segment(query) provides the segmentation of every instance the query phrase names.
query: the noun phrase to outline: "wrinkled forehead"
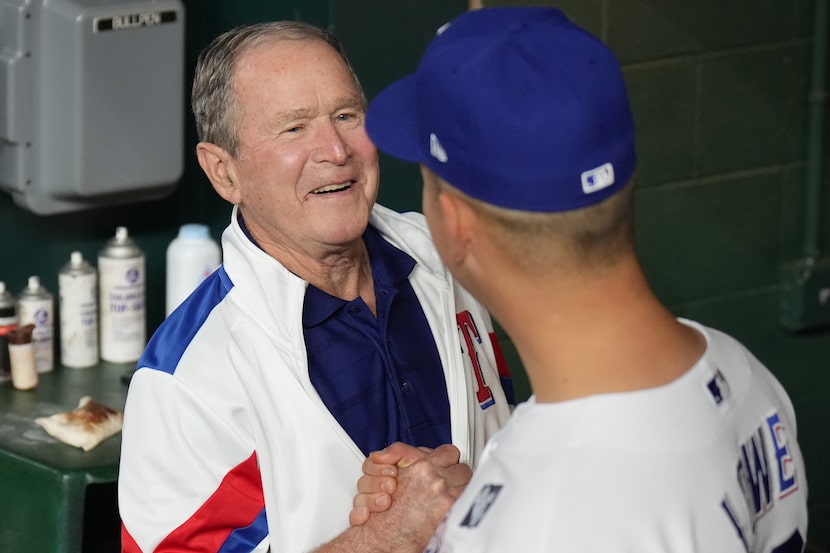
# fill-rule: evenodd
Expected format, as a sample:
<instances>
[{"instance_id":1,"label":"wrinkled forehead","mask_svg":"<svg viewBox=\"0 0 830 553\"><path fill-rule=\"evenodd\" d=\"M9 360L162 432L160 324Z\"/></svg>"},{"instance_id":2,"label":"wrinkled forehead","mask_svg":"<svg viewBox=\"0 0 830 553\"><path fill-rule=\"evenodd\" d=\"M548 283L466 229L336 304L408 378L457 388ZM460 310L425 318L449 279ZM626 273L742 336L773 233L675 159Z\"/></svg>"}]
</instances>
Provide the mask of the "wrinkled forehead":
<instances>
[{"instance_id":1,"label":"wrinkled forehead","mask_svg":"<svg viewBox=\"0 0 830 553\"><path fill-rule=\"evenodd\" d=\"M264 37L248 45L237 54L233 67L234 76L238 77L251 70L257 74L269 71L313 71L318 65L339 66L343 71L350 72L346 61L338 51L324 40L312 37L302 38Z\"/></svg>"},{"instance_id":2,"label":"wrinkled forehead","mask_svg":"<svg viewBox=\"0 0 830 553\"><path fill-rule=\"evenodd\" d=\"M356 85L346 64L337 51L322 41L278 41L247 52L245 59L240 59L234 81L234 94L237 128L241 132L245 129L273 129L297 121L337 113L344 110L361 111L365 109L365 100Z\"/></svg>"},{"instance_id":3,"label":"wrinkled forehead","mask_svg":"<svg viewBox=\"0 0 830 553\"><path fill-rule=\"evenodd\" d=\"M323 40L311 38L297 39L286 39L282 38L265 41L251 46L238 56L233 68L233 88L238 95L242 89L254 87L273 86L275 94L288 81L311 81L319 86L339 88L341 95L353 95L365 102L360 84L347 62L338 50Z\"/></svg>"}]
</instances>

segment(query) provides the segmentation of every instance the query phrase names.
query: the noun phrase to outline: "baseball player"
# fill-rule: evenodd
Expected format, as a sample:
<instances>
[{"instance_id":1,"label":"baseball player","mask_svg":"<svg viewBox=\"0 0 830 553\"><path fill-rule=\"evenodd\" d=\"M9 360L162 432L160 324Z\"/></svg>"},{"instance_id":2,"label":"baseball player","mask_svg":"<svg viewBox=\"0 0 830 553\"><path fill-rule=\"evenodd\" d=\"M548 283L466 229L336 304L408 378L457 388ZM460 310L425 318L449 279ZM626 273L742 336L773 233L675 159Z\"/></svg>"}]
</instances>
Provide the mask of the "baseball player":
<instances>
[{"instance_id":1,"label":"baseball player","mask_svg":"<svg viewBox=\"0 0 830 553\"><path fill-rule=\"evenodd\" d=\"M434 248L422 215L397 213L375 204L378 185L378 155L364 128L365 101L358 82L336 40L321 29L298 22L274 22L233 29L217 38L200 56L193 85L193 106L199 132L198 161L218 193L233 205L230 222L222 237L223 263L155 332L138 364L129 389L124 421L119 486L123 551L281 552L394 550L416 524L385 524L361 530L349 528L349 513L365 454L396 441L436 449L417 465L423 485L413 487L412 517L426 516L433 499L443 505L469 479L469 470L458 462L474 464L487 439L509 416L510 406L500 378L505 377L488 313L450 277Z\"/></svg>"},{"instance_id":2,"label":"baseball player","mask_svg":"<svg viewBox=\"0 0 830 553\"><path fill-rule=\"evenodd\" d=\"M776 377L734 338L696 322L673 317L649 288L636 257L633 235L634 128L620 67L609 49L554 8L485 8L461 15L442 29L428 47L415 73L389 86L371 102L366 120L369 135L383 152L420 165L424 183L422 206L439 252L450 270L501 322L518 348L534 391L530 400L517 408L507 426L491 439L469 485L433 537L428 552L578 551L779 553L803 551L807 533L807 483L792 404Z\"/></svg>"}]
</instances>

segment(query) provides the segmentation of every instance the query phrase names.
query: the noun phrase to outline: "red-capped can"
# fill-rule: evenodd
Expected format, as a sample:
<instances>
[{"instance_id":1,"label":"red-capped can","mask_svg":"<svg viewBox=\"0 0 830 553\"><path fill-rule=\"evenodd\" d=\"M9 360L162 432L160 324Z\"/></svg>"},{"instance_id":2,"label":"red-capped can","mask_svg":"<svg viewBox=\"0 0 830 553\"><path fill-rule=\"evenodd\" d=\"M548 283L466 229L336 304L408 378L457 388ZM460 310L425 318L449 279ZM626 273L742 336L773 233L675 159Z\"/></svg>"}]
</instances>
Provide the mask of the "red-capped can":
<instances>
[{"instance_id":1,"label":"red-capped can","mask_svg":"<svg viewBox=\"0 0 830 553\"><path fill-rule=\"evenodd\" d=\"M18 324L16 305L14 297L6 288L5 282L0 281L0 382L10 381L11 375L8 342L8 333L17 328Z\"/></svg>"}]
</instances>

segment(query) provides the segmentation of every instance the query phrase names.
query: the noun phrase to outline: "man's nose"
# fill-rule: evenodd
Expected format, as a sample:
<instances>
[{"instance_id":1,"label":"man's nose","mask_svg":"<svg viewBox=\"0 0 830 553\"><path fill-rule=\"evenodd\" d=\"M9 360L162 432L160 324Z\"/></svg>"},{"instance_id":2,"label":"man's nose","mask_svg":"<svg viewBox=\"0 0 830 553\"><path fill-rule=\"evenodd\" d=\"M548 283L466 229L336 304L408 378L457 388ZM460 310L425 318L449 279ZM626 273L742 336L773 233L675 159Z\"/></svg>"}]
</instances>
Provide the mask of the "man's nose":
<instances>
[{"instance_id":1,"label":"man's nose","mask_svg":"<svg viewBox=\"0 0 830 553\"><path fill-rule=\"evenodd\" d=\"M315 139L316 145L314 155L314 161L319 162L327 162L339 165L344 163L348 158L348 146L346 141L339 130L333 122L326 122L318 127Z\"/></svg>"}]
</instances>

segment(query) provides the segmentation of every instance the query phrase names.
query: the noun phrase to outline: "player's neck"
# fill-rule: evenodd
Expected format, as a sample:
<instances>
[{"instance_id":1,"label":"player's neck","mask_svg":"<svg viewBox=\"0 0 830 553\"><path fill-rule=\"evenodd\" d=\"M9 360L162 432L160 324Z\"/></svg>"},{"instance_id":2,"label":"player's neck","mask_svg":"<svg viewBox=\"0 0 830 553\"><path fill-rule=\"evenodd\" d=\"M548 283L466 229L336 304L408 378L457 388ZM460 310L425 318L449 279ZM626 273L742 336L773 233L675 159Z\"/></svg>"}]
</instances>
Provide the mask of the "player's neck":
<instances>
[{"instance_id":1,"label":"player's neck","mask_svg":"<svg viewBox=\"0 0 830 553\"><path fill-rule=\"evenodd\" d=\"M603 393L621 392L655 387L669 383L682 375L698 360L705 350L705 340L698 332L678 322L651 292L636 262L632 261L600 279L575 279L571 282L529 283L516 287L495 314L517 347L538 402L559 401Z\"/></svg>"}]
</instances>

